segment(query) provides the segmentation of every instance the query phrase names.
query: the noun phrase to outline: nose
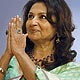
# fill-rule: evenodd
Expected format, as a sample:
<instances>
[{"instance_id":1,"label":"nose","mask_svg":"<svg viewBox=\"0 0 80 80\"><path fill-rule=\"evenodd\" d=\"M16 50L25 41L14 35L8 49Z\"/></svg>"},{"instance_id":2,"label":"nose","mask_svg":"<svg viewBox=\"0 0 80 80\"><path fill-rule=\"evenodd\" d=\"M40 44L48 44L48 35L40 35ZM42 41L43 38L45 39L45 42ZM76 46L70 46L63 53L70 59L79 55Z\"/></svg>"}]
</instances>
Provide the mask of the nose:
<instances>
[{"instance_id":1,"label":"nose","mask_svg":"<svg viewBox=\"0 0 80 80\"><path fill-rule=\"evenodd\" d=\"M39 23L39 21L37 17L34 17L32 20L31 26L32 25L33 26L37 26Z\"/></svg>"}]
</instances>

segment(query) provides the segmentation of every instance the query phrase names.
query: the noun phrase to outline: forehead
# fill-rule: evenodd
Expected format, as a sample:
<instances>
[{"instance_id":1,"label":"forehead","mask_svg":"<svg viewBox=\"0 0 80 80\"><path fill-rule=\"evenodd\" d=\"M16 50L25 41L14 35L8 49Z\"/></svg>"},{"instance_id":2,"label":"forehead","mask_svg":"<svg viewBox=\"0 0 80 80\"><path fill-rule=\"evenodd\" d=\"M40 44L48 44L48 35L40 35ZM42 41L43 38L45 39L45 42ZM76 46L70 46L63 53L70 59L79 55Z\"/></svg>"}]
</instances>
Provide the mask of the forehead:
<instances>
[{"instance_id":1,"label":"forehead","mask_svg":"<svg viewBox=\"0 0 80 80\"><path fill-rule=\"evenodd\" d=\"M29 12L47 12L47 9L44 3L43 2L39 2L34 4L33 4Z\"/></svg>"}]
</instances>

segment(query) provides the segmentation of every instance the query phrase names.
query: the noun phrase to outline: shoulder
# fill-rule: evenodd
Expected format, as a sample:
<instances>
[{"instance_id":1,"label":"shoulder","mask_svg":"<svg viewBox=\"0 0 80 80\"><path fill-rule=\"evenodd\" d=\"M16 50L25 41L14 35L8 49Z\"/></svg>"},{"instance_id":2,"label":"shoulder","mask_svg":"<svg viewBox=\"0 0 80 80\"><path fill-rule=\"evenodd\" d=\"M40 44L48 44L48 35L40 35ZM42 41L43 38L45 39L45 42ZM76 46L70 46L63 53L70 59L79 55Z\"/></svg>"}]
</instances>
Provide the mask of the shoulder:
<instances>
[{"instance_id":1,"label":"shoulder","mask_svg":"<svg viewBox=\"0 0 80 80\"><path fill-rule=\"evenodd\" d=\"M63 65L56 68L51 71L51 73L54 73L58 75L58 77L59 77L63 80L67 80L65 79L69 80L72 79L70 80L75 79L79 80L80 78L80 64L79 64L75 62L70 62L68 63Z\"/></svg>"},{"instance_id":2,"label":"shoulder","mask_svg":"<svg viewBox=\"0 0 80 80\"><path fill-rule=\"evenodd\" d=\"M80 71L80 64L75 62L70 62L66 64L65 64L54 69L49 72L52 72L58 74L66 71L77 70L79 69Z\"/></svg>"}]
</instances>

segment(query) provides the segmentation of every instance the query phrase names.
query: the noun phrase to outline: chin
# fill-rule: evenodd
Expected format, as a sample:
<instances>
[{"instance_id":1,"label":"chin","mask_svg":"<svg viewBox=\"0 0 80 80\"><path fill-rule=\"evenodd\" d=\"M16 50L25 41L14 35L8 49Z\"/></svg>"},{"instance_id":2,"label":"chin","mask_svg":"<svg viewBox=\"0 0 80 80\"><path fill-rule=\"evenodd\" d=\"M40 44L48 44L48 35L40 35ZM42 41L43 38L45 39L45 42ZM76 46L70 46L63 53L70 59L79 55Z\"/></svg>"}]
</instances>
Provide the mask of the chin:
<instances>
[{"instance_id":1,"label":"chin","mask_svg":"<svg viewBox=\"0 0 80 80\"><path fill-rule=\"evenodd\" d=\"M28 36L30 40L34 41L35 40L39 40L40 39L39 36Z\"/></svg>"}]
</instances>

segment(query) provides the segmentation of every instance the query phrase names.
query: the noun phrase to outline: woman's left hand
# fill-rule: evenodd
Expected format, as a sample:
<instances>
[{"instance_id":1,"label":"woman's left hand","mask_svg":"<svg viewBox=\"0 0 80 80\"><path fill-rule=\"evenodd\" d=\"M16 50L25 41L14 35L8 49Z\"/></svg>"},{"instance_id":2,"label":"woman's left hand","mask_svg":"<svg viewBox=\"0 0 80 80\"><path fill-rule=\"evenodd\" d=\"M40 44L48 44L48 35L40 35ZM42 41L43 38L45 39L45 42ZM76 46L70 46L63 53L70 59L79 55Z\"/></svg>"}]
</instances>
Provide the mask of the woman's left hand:
<instances>
[{"instance_id":1,"label":"woman's left hand","mask_svg":"<svg viewBox=\"0 0 80 80\"><path fill-rule=\"evenodd\" d=\"M13 19L11 23L10 22L10 27L11 41L11 49L14 55L15 54L21 52L25 52L26 40L27 34L22 34L22 29L21 18L18 16L15 17L11 19Z\"/></svg>"}]
</instances>

